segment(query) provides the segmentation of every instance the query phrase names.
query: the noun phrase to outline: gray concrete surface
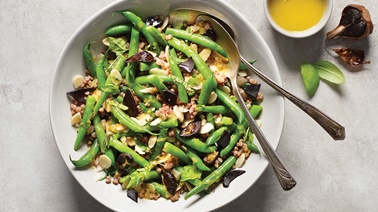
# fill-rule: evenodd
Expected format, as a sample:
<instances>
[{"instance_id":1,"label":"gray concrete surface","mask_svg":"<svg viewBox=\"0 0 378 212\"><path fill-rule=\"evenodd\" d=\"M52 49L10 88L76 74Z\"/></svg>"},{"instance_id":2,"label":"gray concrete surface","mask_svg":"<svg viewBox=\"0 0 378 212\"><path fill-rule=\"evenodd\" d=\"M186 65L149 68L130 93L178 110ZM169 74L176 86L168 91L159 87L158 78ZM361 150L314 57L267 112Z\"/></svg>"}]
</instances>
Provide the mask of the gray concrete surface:
<instances>
[{"instance_id":1,"label":"gray concrete surface","mask_svg":"<svg viewBox=\"0 0 378 212\"><path fill-rule=\"evenodd\" d=\"M272 29L265 18L261 1L235 0L226 0L248 19L263 36L274 54L281 72L284 87L311 103L345 125L347 133L345 141L334 141L312 120L287 100L285 106L285 123L280 145L277 151L299 184L292 191L283 191L277 182L270 167L261 177L245 194L231 203L217 210L221 212L226 211L377 211L378 189L378 134L377 130L378 82L378 39L376 29L368 38L361 41L347 42L345 40L325 41L325 34L338 24L342 9L351 1L343 0L335 1L332 15L324 30L311 37L302 39L291 39L279 34ZM41 1L13 1L6 0L0 2L0 161L0 211L109 211L79 186L64 164L55 144L49 122L48 107L48 98L53 72L62 49L75 30L88 18L111 1L91 0ZM305 92L299 69L300 64L307 61L314 62L322 58L335 63L343 70L347 83L340 86L333 86L322 82L315 96L309 100ZM347 45L366 50L366 58L373 63L351 71L338 59L327 53L324 47ZM378 7L375 0L359 0L353 2L364 5L371 11L373 22L378 23Z\"/></svg>"}]
</instances>

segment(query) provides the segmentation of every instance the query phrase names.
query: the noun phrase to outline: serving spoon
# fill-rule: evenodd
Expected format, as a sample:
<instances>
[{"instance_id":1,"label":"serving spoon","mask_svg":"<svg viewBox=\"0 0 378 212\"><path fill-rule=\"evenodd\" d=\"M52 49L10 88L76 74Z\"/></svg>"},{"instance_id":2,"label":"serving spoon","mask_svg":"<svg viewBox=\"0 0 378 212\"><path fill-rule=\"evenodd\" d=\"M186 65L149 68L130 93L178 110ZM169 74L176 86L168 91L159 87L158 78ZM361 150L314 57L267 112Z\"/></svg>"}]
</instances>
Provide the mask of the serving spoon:
<instances>
[{"instance_id":1,"label":"serving spoon","mask_svg":"<svg viewBox=\"0 0 378 212\"><path fill-rule=\"evenodd\" d=\"M261 130L256 123L254 119L250 113L245 103L237 85L236 77L239 69L239 65L241 58L237 46L233 40L227 32L219 23L209 16L201 15L200 18L209 22L217 35L217 42L226 52L228 56L229 62L229 69L226 75L230 80L232 87L233 94L235 95L246 117L249 124L266 156L266 157L272 166L275 173L281 185L284 190L290 190L296 185L296 181L295 181L277 155L272 147L269 143Z\"/></svg>"},{"instance_id":2,"label":"serving spoon","mask_svg":"<svg viewBox=\"0 0 378 212\"><path fill-rule=\"evenodd\" d=\"M238 54L240 57L240 62L244 64L247 68L249 70L256 74L256 75L271 87L288 99L316 121L334 140L344 140L346 135L345 134L345 128L340 124L312 105L302 100L286 90L279 85L264 74L257 68L248 62L240 53L237 47L237 45L234 39L235 35L232 29L226 22L219 18L223 15L210 8L196 6L195 4L189 4L181 8L177 8L172 11L189 11L192 13L186 16L193 20L200 16L204 17L207 16L217 23L215 24L223 28L219 31L222 33L226 32L224 36L229 38L226 44L230 43L234 45L236 49L233 49L232 54Z\"/></svg>"}]
</instances>

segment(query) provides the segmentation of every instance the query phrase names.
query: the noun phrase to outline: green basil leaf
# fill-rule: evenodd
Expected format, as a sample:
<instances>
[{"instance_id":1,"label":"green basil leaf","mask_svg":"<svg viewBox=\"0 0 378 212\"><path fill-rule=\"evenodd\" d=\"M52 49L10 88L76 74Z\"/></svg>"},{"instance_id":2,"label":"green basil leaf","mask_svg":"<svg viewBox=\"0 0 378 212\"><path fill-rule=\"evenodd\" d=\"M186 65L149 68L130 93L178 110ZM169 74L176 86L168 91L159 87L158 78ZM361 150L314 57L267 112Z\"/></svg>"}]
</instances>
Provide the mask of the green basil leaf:
<instances>
[{"instance_id":1,"label":"green basil leaf","mask_svg":"<svg viewBox=\"0 0 378 212\"><path fill-rule=\"evenodd\" d=\"M126 51L126 47L127 41L123 38L122 37L120 38L108 37L109 46L110 50L116 54L117 56L124 53Z\"/></svg>"},{"instance_id":2,"label":"green basil leaf","mask_svg":"<svg viewBox=\"0 0 378 212\"><path fill-rule=\"evenodd\" d=\"M301 65L301 72L302 76L305 86L308 96L311 97L314 95L319 85L320 79L317 69L312 65L308 63L305 63Z\"/></svg>"},{"instance_id":3,"label":"green basil leaf","mask_svg":"<svg viewBox=\"0 0 378 212\"><path fill-rule=\"evenodd\" d=\"M322 60L314 64L314 65L317 70L320 77L321 78L329 82L336 84L344 84L346 81L344 76L340 69L336 66L330 62Z\"/></svg>"}]
</instances>

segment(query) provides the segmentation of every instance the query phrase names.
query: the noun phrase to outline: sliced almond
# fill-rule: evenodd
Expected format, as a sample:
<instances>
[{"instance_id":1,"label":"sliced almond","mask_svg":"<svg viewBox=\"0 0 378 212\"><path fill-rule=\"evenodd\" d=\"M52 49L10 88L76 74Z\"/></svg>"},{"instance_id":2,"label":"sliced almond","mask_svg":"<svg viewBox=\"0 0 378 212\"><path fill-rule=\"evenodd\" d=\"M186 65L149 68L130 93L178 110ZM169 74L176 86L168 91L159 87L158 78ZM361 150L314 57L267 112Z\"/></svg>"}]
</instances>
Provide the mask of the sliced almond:
<instances>
[{"instance_id":1,"label":"sliced almond","mask_svg":"<svg viewBox=\"0 0 378 212\"><path fill-rule=\"evenodd\" d=\"M179 181L181 177L181 173L178 171L174 169L172 169L171 172L171 174L175 177L177 181Z\"/></svg>"},{"instance_id":2,"label":"sliced almond","mask_svg":"<svg viewBox=\"0 0 378 212\"><path fill-rule=\"evenodd\" d=\"M148 72L151 74L157 74L168 75L168 71L166 70L161 69L157 68L153 68Z\"/></svg>"},{"instance_id":3,"label":"sliced almond","mask_svg":"<svg viewBox=\"0 0 378 212\"><path fill-rule=\"evenodd\" d=\"M144 155L146 153L137 145L135 145L135 151L141 155Z\"/></svg>"},{"instance_id":4,"label":"sliced almond","mask_svg":"<svg viewBox=\"0 0 378 212\"><path fill-rule=\"evenodd\" d=\"M112 162L110 158L109 157L105 155L101 155L99 158L99 164L102 168L106 169L110 168Z\"/></svg>"},{"instance_id":5,"label":"sliced almond","mask_svg":"<svg viewBox=\"0 0 378 212\"><path fill-rule=\"evenodd\" d=\"M211 53L211 49L206 48L202 50L199 54L201 58L205 61L208 59Z\"/></svg>"},{"instance_id":6,"label":"sliced almond","mask_svg":"<svg viewBox=\"0 0 378 212\"><path fill-rule=\"evenodd\" d=\"M148 146L149 148L153 148L155 145L157 140L157 136L156 135L152 135L152 137L151 135L148 141Z\"/></svg>"},{"instance_id":7,"label":"sliced almond","mask_svg":"<svg viewBox=\"0 0 378 212\"><path fill-rule=\"evenodd\" d=\"M191 45L190 43L190 47L197 53L198 52L198 48L197 44L192 43Z\"/></svg>"},{"instance_id":8,"label":"sliced almond","mask_svg":"<svg viewBox=\"0 0 378 212\"><path fill-rule=\"evenodd\" d=\"M80 86L84 81L84 77L80 75L76 75L73 80L73 84L75 89L79 87L80 87Z\"/></svg>"},{"instance_id":9,"label":"sliced almond","mask_svg":"<svg viewBox=\"0 0 378 212\"><path fill-rule=\"evenodd\" d=\"M113 84L117 85L122 81L122 77L120 73L117 69L112 69L110 73L111 77L112 76L111 80Z\"/></svg>"},{"instance_id":10,"label":"sliced almond","mask_svg":"<svg viewBox=\"0 0 378 212\"><path fill-rule=\"evenodd\" d=\"M143 113L141 114L137 117L137 119L139 122L141 126L142 126L146 125L149 120L150 122L151 116L148 114Z\"/></svg>"},{"instance_id":11,"label":"sliced almond","mask_svg":"<svg viewBox=\"0 0 378 212\"><path fill-rule=\"evenodd\" d=\"M134 117L131 117L131 119L137 123L141 126L142 126L142 125L138 119Z\"/></svg>"},{"instance_id":12,"label":"sliced almond","mask_svg":"<svg viewBox=\"0 0 378 212\"><path fill-rule=\"evenodd\" d=\"M183 106L179 106L179 110L184 113L186 113L190 110L189 109Z\"/></svg>"},{"instance_id":13,"label":"sliced almond","mask_svg":"<svg viewBox=\"0 0 378 212\"><path fill-rule=\"evenodd\" d=\"M105 46L110 46L109 42L108 37L107 37L103 39L102 42Z\"/></svg>"},{"instance_id":14,"label":"sliced almond","mask_svg":"<svg viewBox=\"0 0 378 212\"><path fill-rule=\"evenodd\" d=\"M245 78L241 76L237 76L236 80L237 82L237 86L240 87L241 87L249 81Z\"/></svg>"},{"instance_id":15,"label":"sliced almond","mask_svg":"<svg viewBox=\"0 0 378 212\"><path fill-rule=\"evenodd\" d=\"M161 122L163 120L161 118L157 118L151 122L150 125L151 126L155 126Z\"/></svg>"},{"instance_id":16,"label":"sliced almond","mask_svg":"<svg viewBox=\"0 0 378 212\"><path fill-rule=\"evenodd\" d=\"M255 120L257 125L258 125L259 128L263 127L262 126L262 121L257 119L258 120Z\"/></svg>"},{"instance_id":17,"label":"sliced almond","mask_svg":"<svg viewBox=\"0 0 378 212\"><path fill-rule=\"evenodd\" d=\"M239 70L238 73L238 75L242 76L243 77L244 77L248 75L246 72L246 70Z\"/></svg>"},{"instance_id":18,"label":"sliced almond","mask_svg":"<svg viewBox=\"0 0 378 212\"><path fill-rule=\"evenodd\" d=\"M184 121L184 116L183 111L182 113L177 105L176 104L173 108L173 112L179 121L182 122Z\"/></svg>"},{"instance_id":19,"label":"sliced almond","mask_svg":"<svg viewBox=\"0 0 378 212\"><path fill-rule=\"evenodd\" d=\"M206 124L202 126L200 130L200 134L204 134L208 133L212 130L214 129L214 125L210 123L206 123Z\"/></svg>"},{"instance_id":20,"label":"sliced almond","mask_svg":"<svg viewBox=\"0 0 378 212\"><path fill-rule=\"evenodd\" d=\"M145 93L147 93L154 94L156 89L153 87L146 87L148 88L144 88L140 90L140 92Z\"/></svg>"},{"instance_id":21,"label":"sliced almond","mask_svg":"<svg viewBox=\"0 0 378 212\"><path fill-rule=\"evenodd\" d=\"M72 125L80 124L81 120L82 120L81 113L79 112L77 113L71 117L71 121Z\"/></svg>"},{"instance_id":22,"label":"sliced almond","mask_svg":"<svg viewBox=\"0 0 378 212\"><path fill-rule=\"evenodd\" d=\"M208 100L208 104L210 104L214 103L217 99L217 95L213 90L210 95Z\"/></svg>"},{"instance_id":23,"label":"sliced almond","mask_svg":"<svg viewBox=\"0 0 378 212\"><path fill-rule=\"evenodd\" d=\"M231 88L227 86L222 86L220 87L218 88L227 94L230 94L231 92Z\"/></svg>"},{"instance_id":24,"label":"sliced almond","mask_svg":"<svg viewBox=\"0 0 378 212\"><path fill-rule=\"evenodd\" d=\"M245 160L245 153L242 153L238 158L235 163L235 168L239 168L244 164Z\"/></svg>"}]
</instances>

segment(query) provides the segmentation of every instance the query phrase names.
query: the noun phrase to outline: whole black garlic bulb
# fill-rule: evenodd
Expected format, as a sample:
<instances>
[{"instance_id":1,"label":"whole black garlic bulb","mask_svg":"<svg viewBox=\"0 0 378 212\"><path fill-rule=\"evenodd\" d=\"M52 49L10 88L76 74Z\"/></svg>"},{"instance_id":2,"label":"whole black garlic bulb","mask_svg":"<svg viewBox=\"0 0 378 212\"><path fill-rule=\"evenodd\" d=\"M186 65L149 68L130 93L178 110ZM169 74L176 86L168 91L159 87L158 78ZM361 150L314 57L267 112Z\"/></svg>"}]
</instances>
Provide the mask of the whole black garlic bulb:
<instances>
[{"instance_id":1,"label":"whole black garlic bulb","mask_svg":"<svg viewBox=\"0 0 378 212\"><path fill-rule=\"evenodd\" d=\"M365 7L361 5L354 4L350 4L345 7L342 12L342 16L339 25L333 30L327 33L327 38L330 39L341 36L342 37L350 39L360 39L365 37L371 34L373 30L373 24L371 20L369 11Z\"/></svg>"}]
</instances>

